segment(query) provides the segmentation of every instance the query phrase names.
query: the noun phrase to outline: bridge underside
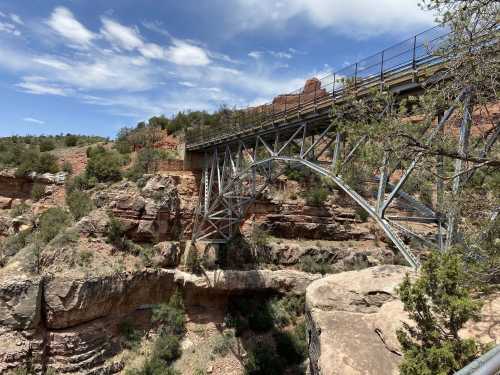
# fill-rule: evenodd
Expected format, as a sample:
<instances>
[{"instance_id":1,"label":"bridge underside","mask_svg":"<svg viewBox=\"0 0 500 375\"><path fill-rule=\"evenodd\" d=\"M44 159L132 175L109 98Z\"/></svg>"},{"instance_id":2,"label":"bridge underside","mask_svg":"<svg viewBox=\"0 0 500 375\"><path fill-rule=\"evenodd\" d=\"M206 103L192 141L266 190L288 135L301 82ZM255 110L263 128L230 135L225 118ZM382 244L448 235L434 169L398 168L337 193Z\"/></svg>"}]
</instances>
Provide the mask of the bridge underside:
<instances>
[{"instance_id":1,"label":"bridge underside","mask_svg":"<svg viewBox=\"0 0 500 375\"><path fill-rule=\"evenodd\" d=\"M345 180L343 176L361 148L369 141L369 134L361 135L355 142L345 143L343 133L338 129L330 115L316 117L314 122L303 119L224 143L196 153L196 159L204 161L200 190L199 204L196 211L192 234L193 241L228 242L239 230L239 226L249 208L264 190L289 168L308 168L334 184L364 209L383 231L412 267L419 267L419 261L402 239L400 234L412 235L428 246L440 249L444 248L447 235L444 228L447 219L414 197L404 192L402 188L421 160L422 155L418 153L403 172L398 182L394 184L389 183L389 164L392 154L384 151L378 172L373 177L378 183L376 200L371 202ZM404 200L407 205L411 206L414 214L410 216L391 216L386 214L395 197ZM432 223L435 234L423 237L402 225L407 222ZM437 126L433 127L427 136L426 144L430 144L454 112L452 106L441 118ZM468 121L463 121L462 130L468 132Z\"/></svg>"}]
</instances>

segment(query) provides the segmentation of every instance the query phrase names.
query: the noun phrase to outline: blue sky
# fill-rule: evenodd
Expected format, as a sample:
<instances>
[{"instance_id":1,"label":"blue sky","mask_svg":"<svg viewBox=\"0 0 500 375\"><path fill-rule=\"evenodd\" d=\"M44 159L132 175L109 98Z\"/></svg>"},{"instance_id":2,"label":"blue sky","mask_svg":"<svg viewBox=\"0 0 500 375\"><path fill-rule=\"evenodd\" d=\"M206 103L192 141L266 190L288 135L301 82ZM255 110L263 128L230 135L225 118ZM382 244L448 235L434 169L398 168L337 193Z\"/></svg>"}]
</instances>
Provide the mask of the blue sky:
<instances>
[{"instance_id":1,"label":"blue sky","mask_svg":"<svg viewBox=\"0 0 500 375\"><path fill-rule=\"evenodd\" d=\"M432 26L434 16L418 9L417 0L184 0L103 0L99 1L77 0L0 0L0 135L74 133L113 136L122 126L131 126L154 115L171 115L181 110L215 110L222 104L239 107L263 103L275 95L299 88L307 78L324 75Z\"/></svg>"}]
</instances>

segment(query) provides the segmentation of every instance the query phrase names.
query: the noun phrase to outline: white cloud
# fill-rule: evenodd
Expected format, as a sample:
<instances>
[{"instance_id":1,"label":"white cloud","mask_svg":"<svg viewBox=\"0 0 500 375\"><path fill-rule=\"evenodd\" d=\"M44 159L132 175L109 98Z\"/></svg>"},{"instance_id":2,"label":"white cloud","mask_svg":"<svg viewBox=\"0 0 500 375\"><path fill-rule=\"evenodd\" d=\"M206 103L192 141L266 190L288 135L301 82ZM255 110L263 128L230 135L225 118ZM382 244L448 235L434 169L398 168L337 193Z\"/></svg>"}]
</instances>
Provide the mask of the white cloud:
<instances>
[{"instance_id":1,"label":"white cloud","mask_svg":"<svg viewBox=\"0 0 500 375\"><path fill-rule=\"evenodd\" d=\"M165 58L165 51L163 48L156 44L152 43L147 43L145 44L139 48L140 53L145 57L151 59L161 59Z\"/></svg>"},{"instance_id":2,"label":"white cloud","mask_svg":"<svg viewBox=\"0 0 500 375\"><path fill-rule=\"evenodd\" d=\"M144 43L137 29L128 27L108 18L102 18L103 27L101 30L101 32L108 41L114 45L129 51L142 47Z\"/></svg>"},{"instance_id":3,"label":"white cloud","mask_svg":"<svg viewBox=\"0 0 500 375\"><path fill-rule=\"evenodd\" d=\"M65 70L72 69L70 65L55 58L49 57L38 57L33 59L34 62L49 67L60 70Z\"/></svg>"},{"instance_id":4,"label":"white cloud","mask_svg":"<svg viewBox=\"0 0 500 375\"><path fill-rule=\"evenodd\" d=\"M0 32L4 32L15 36L20 36L21 34L21 33L16 27L14 24L6 22L0 22Z\"/></svg>"},{"instance_id":5,"label":"white cloud","mask_svg":"<svg viewBox=\"0 0 500 375\"><path fill-rule=\"evenodd\" d=\"M311 24L320 29L329 28L335 31L340 32L355 38L360 38L387 33L396 33L423 28L432 25L434 19L433 15L420 9L416 0L358 0L354 1L336 0L281 0L273 3L267 0L236 0L236 7L232 13L236 16L234 26L242 30L250 30L265 27L286 27L288 22L297 17L305 17Z\"/></svg>"},{"instance_id":6,"label":"white cloud","mask_svg":"<svg viewBox=\"0 0 500 375\"><path fill-rule=\"evenodd\" d=\"M166 51L166 56L168 60L178 65L197 66L202 66L207 65L211 62L205 50L197 46L188 43L188 42L177 39L173 39L173 45L169 47Z\"/></svg>"},{"instance_id":7,"label":"white cloud","mask_svg":"<svg viewBox=\"0 0 500 375\"><path fill-rule=\"evenodd\" d=\"M283 59L290 59L293 57L292 53L280 51L268 51L268 53L272 56L276 58Z\"/></svg>"},{"instance_id":8,"label":"white cloud","mask_svg":"<svg viewBox=\"0 0 500 375\"><path fill-rule=\"evenodd\" d=\"M33 76L23 77L23 81L15 85L23 91L27 93L38 95L48 95L65 96L69 95L70 91L58 85L53 84L46 82L44 78L40 77Z\"/></svg>"},{"instance_id":9,"label":"white cloud","mask_svg":"<svg viewBox=\"0 0 500 375\"><path fill-rule=\"evenodd\" d=\"M71 11L64 7L56 7L47 22L47 23L53 30L68 40L81 46L90 46L91 41L97 36L89 30L77 20L76 20Z\"/></svg>"},{"instance_id":10,"label":"white cloud","mask_svg":"<svg viewBox=\"0 0 500 375\"><path fill-rule=\"evenodd\" d=\"M181 85L187 87L194 88L192 87L196 87L196 84L193 83L188 81L180 81L182 82L178 82L180 86Z\"/></svg>"},{"instance_id":11,"label":"white cloud","mask_svg":"<svg viewBox=\"0 0 500 375\"><path fill-rule=\"evenodd\" d=\"M41 124L45 124L45 121L40 120L32 117L27 117L23 118L23 121L33 123L43 125Z\"/></svg>"},{"instance_id":12,"label":"white cloud","mask_svg":"<svg viewBox=\"0 0 500 375\"><path fill-rule=\"evenodd\" d=\"M248 56L257 60L261 58L263 54L263 52L259 51L252 51L248 53Z\"/></svg>"},{"instance_id":13,"label":"white cloud","mask_svg":"<svg viewBox=\"0 0 500 375\"><path fill-rule=\"evenodd\" d=\"M19 24L20 25L24 25L24 23L20 17L16 14L11 14L9 15L11 20L15 23Z\"/></svg>"}]
</instances>

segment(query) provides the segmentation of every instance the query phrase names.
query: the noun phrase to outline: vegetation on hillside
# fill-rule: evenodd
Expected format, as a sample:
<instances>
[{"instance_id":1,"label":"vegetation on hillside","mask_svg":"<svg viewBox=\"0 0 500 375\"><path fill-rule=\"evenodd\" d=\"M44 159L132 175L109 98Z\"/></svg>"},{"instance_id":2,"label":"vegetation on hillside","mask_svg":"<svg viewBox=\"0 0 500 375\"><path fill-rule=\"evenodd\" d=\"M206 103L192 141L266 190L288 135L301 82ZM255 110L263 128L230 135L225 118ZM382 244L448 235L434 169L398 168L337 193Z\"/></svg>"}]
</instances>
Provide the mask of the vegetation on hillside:
<instances>
[{"instance_id":1,"label":"vegetation on hillside","mask_svg":"<svg viewBox=\"0 0 500 375\"><path fill-rule=\"evenodd\" d=\"M18 174L23 175L29 172L34 172L43 173L47 172L54 173L59 171L60 167L57 163L57 159L49 152L56 149L61 148L86 145L104 141L106 140L101 137L66 134L68 135L44 136L16 136L0 138L0 168L8 168L6 167L18 168Z\"/></svg>"},{"instance_id":2,"label":"vegetation on hillside","mask_svg":"<svg viewBox=\"0 0 500 375\"><path fill-rule=\"evenodd\" d=\"M234 297L229 305L226 317L226 325L235 330L235 335L241 339L249 354L244 362L245 374L252 375L304 374L305 370L303 363L307 356L307 349L305 325L303 318L305 306L304 296L284 296L264 299L258 303L245 297Z\"/></svg>"}]
</instances>

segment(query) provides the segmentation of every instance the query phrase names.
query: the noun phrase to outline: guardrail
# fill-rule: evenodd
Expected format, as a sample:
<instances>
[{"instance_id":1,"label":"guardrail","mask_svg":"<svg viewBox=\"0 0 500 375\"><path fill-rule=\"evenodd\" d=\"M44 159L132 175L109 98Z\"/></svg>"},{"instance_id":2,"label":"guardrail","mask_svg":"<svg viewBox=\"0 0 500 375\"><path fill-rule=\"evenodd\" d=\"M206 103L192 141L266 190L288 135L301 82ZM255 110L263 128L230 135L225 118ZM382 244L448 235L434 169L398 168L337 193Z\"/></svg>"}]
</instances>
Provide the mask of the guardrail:
<instances>
[{"instance_id":1,"label":"guardrail","mask_svg":"<svg viewBox=\"0 0 500 375\"><path fill-rule=\"evenodd\" d=\"M455 373L455 375L498 375L500 372L500 345L498 345L486 353L482 356L471 363L462 369Z\"/></svg>"},{"instance_id":2,"label":"guardrail","mask_svg":"<svg viewBox=\"0 0 500 375\"><path fill-rule=\"evenodd\" d=\"M326 107L337 101L341 100L347 93L353 91L360 95L375 87L383 87L388 83L423 68L439 63L440 59L435 53L447 39L449 31L441 26L436 26L342 69L327 75L315 83L314 90L305 90L301 88L290 93L280 95L271 102L257 107L250 107L233 111L226 123L215 126L188 130L186 136L186 143L188 148L192 147L242 131L259 127L266 123L271 123L295 114L315 110L319 107Z\"/></svg>"}]
</instances>

